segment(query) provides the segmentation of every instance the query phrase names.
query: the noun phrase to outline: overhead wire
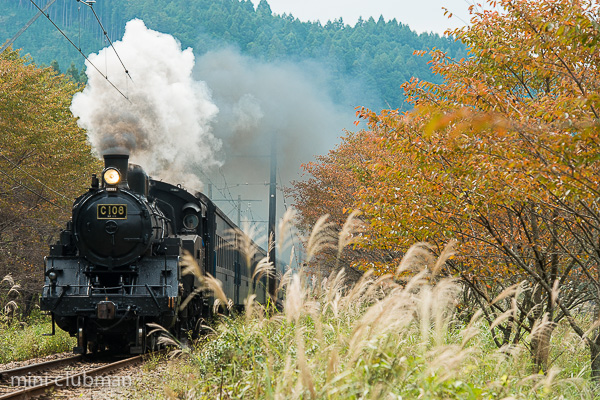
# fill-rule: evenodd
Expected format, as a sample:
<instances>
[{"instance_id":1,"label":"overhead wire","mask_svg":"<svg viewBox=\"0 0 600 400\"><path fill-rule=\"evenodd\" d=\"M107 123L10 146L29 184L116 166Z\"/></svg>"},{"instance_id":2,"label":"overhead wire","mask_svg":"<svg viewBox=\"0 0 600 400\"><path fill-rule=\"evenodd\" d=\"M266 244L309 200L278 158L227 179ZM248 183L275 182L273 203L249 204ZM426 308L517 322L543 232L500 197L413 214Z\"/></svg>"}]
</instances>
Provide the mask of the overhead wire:
<instances>
[{"instance_id":1,"label":"overhead wire","mask_svg":"<svg viewBox=\"0 0 600 400\"><path fill-rule=\"evenodd\" d=\"M232 204L236 204L236 208L237 207L237 203L233 200L231 196L229 197L231 198L227 198L227 196L210 178L210 177L200 170L199 169L200 174L202 174L215 189L222 195L224 199Z\"/></svg>"},{"instance_id":2,"label":"overhead wire","mask_svg":"<svg viewBox=\"0 0 600 400\"><path fill-rule=\"evenodd\" d=\"M59 209L64 211L68 211L68 208L67 208L56 203L44 196L40 193L31 188L12 176L4 171L0 169L0 173L4 175L12 181L38 197Z\"/></svg>"},{"instance_id":3,"label":"overhead wire","mask_svg":"<svg viewBox=\"0 0 600 400\"><path fill-rule=\"evenodd\" d=\"M232 206L226 214L227 215L229 216L232 213L237 209L237 206Z\"/></svg>"},{"instance_id":4,"label":"overhead wire","mask_svg":"<svg viewBox=\"0 0 600 400\"><path fill-rule=\"evenodd\" d=\"M229 195L228 201L230 201L237 209L237 203L233 198L233 196L230 191L228 187L227 181L222 169L222 168L219 167L219 172L223 179L225 185L224 190L226 190L228 195ZM222 191L221 193L225 196L223 197L227 198L227 194L226 196Z\"/></svg>"},{"instance_id":5,"label":"overhead wire","mask_svg":"<svg viewBox=\"0 0 600 400\"><path fill-rule=\"evenodd\" d=\"M221 188L218 187L204 174L211 183L218 191L222 195L224 200L228 201L231 205L232 208L230 210L227 214L229 214L238 209L238 205L237 201L233 197L233 195L229 189L235 187L250 185L260 185L264 186L269 185L264 183L256 184L241 184L229 185L226 178L222 168L219 168L219 172L223 180L224 186ZM251 218L248 222L257 223L262 221L256 219L261 217L260 216L256 217L253 212L252 208L248 207Z\"/></svg>"},{"instance_id":6,"label":"overhead wire","mask_svg":"<svg viewBox=\"0 0 600 400\"><path fill-rule=\"evenodd\" d=\"M252 219L251 221L255 223L263 223L268 222L268 219L259 214L257 215L256 216L250 207L250 211Z\"/></svg>"},{"instance_id":7,"label":"overhead wire","mask_svg":"<svg viewBox=\"0 0 600 400\"><path fill-rule=\"evenodd\" d=\"M270 183L263 182L261 183L240 183L231 185L223 188L223 189L227 189L245 186L268 186L269 184Z\"/></svg>"},{"instance_id":8,"label":"overhead wire","mask_svg":"<svg viewBox=\"0 0 600 400\"><path fill-rule=\"evenodd\" d=\"M78 5L78 29L79 33L78 42L78 47L81 48L81 7L82 6ZM80 1L78 0L77 0L78 2Z\"/></svg>"},{"instance_id":9,"label":"overhead wire","mask_svg":"<svg viewBox=\"0 0 600 400\"><path fill-rule=\"evenodd\" d=\"M9 47L19 38L21 34L27 30L37 19L42 13L43 12L38 12L35 16L26 23L17 33L0 48L0 54L2 53ZM45 11L57 0L50 0L44 7L43 11Z\"/></svg>"},{"instance_id":10,"label":"overhead wire","mask_svg":"<svg viewBox=\"0 0 600 400\"><path fill-rule=\"evenodd\" d=\"M249 219L247 220L254 222L255 218L253 212L253 210L249 205L246 210L246 211L249 215Z\"/></svg>"},{"instance_id":11,"label":"overhead wire","mask_svg":"<svg viewBox=\"0 0 600 400\"><path fill-rule=\"evenodd\" d=\"M119 93L128 101L131 102L131 100L120 90L117 87L108 77L108 75L103 74L89 59L81 50L80 48L76 46L74 42L62 31L50 17L50 15L42 10L36 3L35 0L29 0L52 24L62 35L85 59L101 76L105 78L108 83Z\"/></svg>"},{"instance_id":12,"label":"overhead wire","mask_svg":"<svg viewBox=\"0 0 600 400\"><path fill-rule=\"evenodd\" d=\"M0 151L0 156L11 164L16 168L18 169L43 186L64 199L68 201L70 200L64 195L51 188L29 173L21 168L20 166L13 161L7 157Z\"/></svg>"},{"instance_id":13,"label":"overhead wire","mask_svg":"<svg viewBox=\"0 0 600 400\"><path fill-rule=\"evenodd\" d=\"M107 32L99 18L99 17L96 12L92 5L87 3L87 2L82 0L78 0L76 1L86 5L91 9L98 23L101 28L104 35L111 47L114 51L119 61L123 67L126 74L129 78L129 79L133 81L133 80L130 75L128 70L124 64L116 49L113 44L113 43L107 33Z\"/></svg>"}]
</instances>

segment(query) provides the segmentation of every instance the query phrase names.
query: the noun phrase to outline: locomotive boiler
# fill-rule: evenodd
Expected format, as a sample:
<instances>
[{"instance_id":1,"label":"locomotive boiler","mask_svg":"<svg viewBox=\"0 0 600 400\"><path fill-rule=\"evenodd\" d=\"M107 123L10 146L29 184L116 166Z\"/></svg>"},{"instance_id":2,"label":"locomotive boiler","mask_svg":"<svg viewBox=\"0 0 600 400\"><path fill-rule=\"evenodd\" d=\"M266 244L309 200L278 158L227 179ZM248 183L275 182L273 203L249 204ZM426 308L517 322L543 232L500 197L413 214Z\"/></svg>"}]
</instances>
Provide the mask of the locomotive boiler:
<instances>
[{"instance_id":1,"label":"locomotive boiler","mask_svg":"<svg viewBox=\"0 0 600 400\"><path fill-rule=\"evenodd\" d=\"M109 348L121 353L142 353L156 347L156 337L147 335L147 323L158 323L180 339L197 332L200 321L210 318L214 301L209 293L202 291L200 279L193 275L182 275L181 258L185 250L191 254L200 267L202 274L211 274L222 282L224 292L239 309L250 292L256 294L259 302L268 300L266 276L257 281L251 278L257 262L268 254L256 244L250 266L235 244L242 242L238 236L243 234L211 200L201 193L193 195L181 187L149 178L140 166L129 164L127 155L104 155L105 167L100 177L93 174L89 190L74 201L71 221L61 233L59 242L51 246L49 255L45 259L45 282L42 293L41 309L50 313L54 324L78 338L74 352L84 354L88 351Z\"/></svg>"}]
</instances>

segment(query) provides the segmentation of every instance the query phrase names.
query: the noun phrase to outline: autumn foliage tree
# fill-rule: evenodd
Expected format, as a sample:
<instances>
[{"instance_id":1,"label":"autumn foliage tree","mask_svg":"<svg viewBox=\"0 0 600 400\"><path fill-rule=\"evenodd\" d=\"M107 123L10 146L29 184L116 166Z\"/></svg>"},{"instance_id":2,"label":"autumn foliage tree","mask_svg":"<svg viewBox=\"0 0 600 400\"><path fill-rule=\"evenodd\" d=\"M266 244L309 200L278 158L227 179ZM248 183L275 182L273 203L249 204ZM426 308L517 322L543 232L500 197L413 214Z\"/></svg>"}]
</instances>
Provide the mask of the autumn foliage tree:
<instances>
[{"instance_id":1,"label":"autumn foliage tree","mask_svg":"<svg viewBox=\"0 0 600 400\"><path fill-rule=\"evenodd\" d=\"M524 331L528 332L535 367L545 370L548 366L549 341L554 328L563 318L588 343L591 353L593 376L600 374L600 337L597 331L590 336L574 317L582 305L599 302L598 257L599 217L598 200L598 124L600 67L598 5L581 1L507 1L487 2L492 6L501 6L504 11L471 9L473 26L452 32L470 48L469 58L460 62L447 59L443 53L432 50L432 69L444 77L444 83L437 85L413 80L405 85L405 91L417 109L410 115L362 113L383 138L388 151L411 157L412 166L381 163L373 164L374 175L381 176L376 186L363 189L362 206L377 231L399 224L405 233L386 238L400 246L408 246L407 239L441 241L457 238L461 243L461 258L450 263L452 271L460 276L482 305L490 324L502 332L496 343L503 345L520 341ZM391 195L400 188L404 189L405 198L398 200ZM418 210L408 207L411 200L422 202Z\"/></svg>"},{"instance_id":2,"label":"autumn foliage tree","mask_svg":"<svg viewBox=\"0 0 600 400\"><path fill-rule=\"evenodd\" d=\"M21 286L23 312L27 313L41 289L43 278L43 257L48 253L48 245L55 240L60 229L69 218L73 200L87 186L90 173L98 169L99 163L92 155L84 132L77 126L76 121L69 109L72 97L79 88L64 76L58 74L50 68L39 68L10 49L0 54L0 276L10 274Z\"/></svg>"},{"instance_id":3,"label":"autumn foliage tree","mask_svg":"<svg viewBox=\"0 0 600 400\"><path fill-rule=\"evenodd\" d=\"M452 61L442 51L430 51L432 70L443 77L442 85L412 80L404 85L405 94L416 109L403 115L391 109L377 114L365 109L359 114L367 120L383 158L374 159L366 166L370 180L357 188L355 208L361 209L370 224L368 246L406 249L415 242L426 241L440 247L454 238L460 242L458 257L448 262L447 273L460 277L466 288L467 306L478 305L488 321L498 347L518 343L527 336L536 370L547 370L550 338L556 325L564 320L590 348L592 377L600 377L600 333L575 315L600 303L600 228L599 187L600 33L600 19L597 2L561 0L504 0L487 2L488 9L471 6L472 25L451 33L469 47L469 58ZM595 309L593 319L600 313Z\"/></svg>"},{"instance_id":4,"label":"autumn foliage tree","mask_svg":"<svg viewBox=\"0 0 600 400\"><path fill-rule=\"evenodd\" d=\"M379 147L377 141L381 139L369 132L361 131L357 133L347 132L339 146L325 155L316 157L317 161L303 165L307 179L294 181L289 193L300 212L297 218L297 226L303 234L308 235L322 215L328 215L330 242L334 243L338 238L356 202L356 194L370 179L370 173L366 167L370 163L383 157L386 150ZM399 255L390 247L376 248L372 246L356 245L347 247L342 254L338 254L337 248L324 246L318 255L315 264L328 269L320 272L326 275L339 268L346 268L350 278L356 279L362 274L361 267L368 265L381 267L387 265ZM361 227L356 226L353 233L363 238L368 235L363 224ZM357 221L361 220L359 215Z\"/></svg>"}]
</instances>

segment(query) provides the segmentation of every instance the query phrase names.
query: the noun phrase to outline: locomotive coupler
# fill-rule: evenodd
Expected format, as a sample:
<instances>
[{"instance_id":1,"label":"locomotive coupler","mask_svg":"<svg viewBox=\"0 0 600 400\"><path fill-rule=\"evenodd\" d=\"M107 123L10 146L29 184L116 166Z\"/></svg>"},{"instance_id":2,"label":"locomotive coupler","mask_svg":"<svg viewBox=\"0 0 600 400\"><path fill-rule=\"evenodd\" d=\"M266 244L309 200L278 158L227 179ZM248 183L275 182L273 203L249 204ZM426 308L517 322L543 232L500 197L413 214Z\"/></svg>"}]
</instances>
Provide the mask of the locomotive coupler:
<instances>
[{"instance_id":1,"label":"locomotive coupler","mask_svg":"<svg viewBox=\"0 0 600 400\"><path fill-rule=\"evenodd\" d=\"M99 319L106 320L110 320L115 318L116 311L116 307L114 303L111 301L100 301L97 305L97 318Z\"/></svg>"}]
</instances>

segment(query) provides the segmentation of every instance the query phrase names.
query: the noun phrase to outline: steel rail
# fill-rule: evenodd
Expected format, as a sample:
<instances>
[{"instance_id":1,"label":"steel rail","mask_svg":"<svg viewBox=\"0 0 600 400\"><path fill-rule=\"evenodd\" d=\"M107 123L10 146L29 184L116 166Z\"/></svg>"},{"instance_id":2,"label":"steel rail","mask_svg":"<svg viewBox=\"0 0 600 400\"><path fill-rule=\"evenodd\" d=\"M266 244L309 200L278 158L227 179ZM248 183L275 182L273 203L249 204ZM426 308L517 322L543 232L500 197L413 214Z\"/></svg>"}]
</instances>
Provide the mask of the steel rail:
<instances>
[{"instance_id":1,"label":"steel rail","mask_svg":"<svg viewBox=\"0 0 600 400\"><path fill-rule=\"evenodd\" d=\"M82 360L82 355L77 355L68 357L39 363L15 368L8 370L0 371L0 380L8 380L14 376L23 376L42 370L50 368L53 368Z\"/></svg>"},{"instance_id":2,"label":"steel rail","mask_svg":"<svg viewBox=\"0 0 600 400\"><path fill-rule=\"evenodd\" d=\"M13 399L28 399L45 394L48 391L54 389L62 389L74 386L83 387L81 378L91 377L96 376L130 366L140 363L150 354L160 354L165 352L165 349L157 352L131 357L78 373L74 374L68 374L64 377L50 378L48 382L44 382L39 385L29 387L9 393L0 396L0 400ZM39 370L58 360L54 360L50 362L37 364L33 367L36 367L45 364L46 365L34 370ZM21 368L1 372L4 374L20 369ZM82 356L78 356L67 359L71 362L76 358ZM77 385L72 384L77 381ZM27 367L23 367L25 370Z\"/></svg>"}]
</instances>

